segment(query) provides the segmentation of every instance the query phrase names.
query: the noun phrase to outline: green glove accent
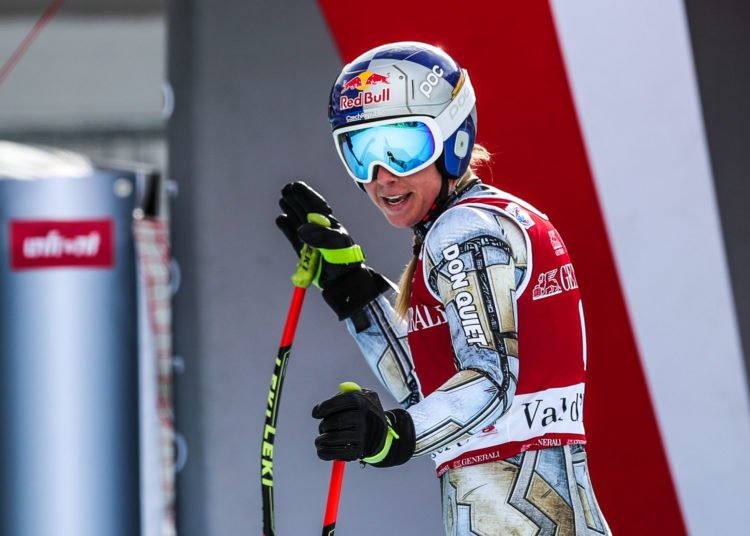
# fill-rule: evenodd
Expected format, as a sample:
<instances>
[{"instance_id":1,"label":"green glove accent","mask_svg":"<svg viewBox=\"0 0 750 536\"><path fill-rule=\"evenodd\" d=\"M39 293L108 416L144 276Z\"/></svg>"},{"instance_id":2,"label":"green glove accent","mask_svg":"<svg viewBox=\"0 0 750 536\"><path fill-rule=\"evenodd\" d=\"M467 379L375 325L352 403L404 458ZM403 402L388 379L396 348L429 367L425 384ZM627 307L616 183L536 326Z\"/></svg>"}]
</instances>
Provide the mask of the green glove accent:
<instances>
[{"instance_id":1,"label":"green glove accent","mask_svg":"<svg viewBox=\"0 0 750 536\"><path fill-rule=\"evenodd\" d=\"M344 265L358 263L362 263L365 259L364 253L359 245L355 244L350 246L336 249L322 248L317 249L325 262L334 265ZM319 280L323 269L323 263L322 261L317 264L317 270L312 281L320 288ZM312 216L318 216L328 222L326 217L316 214L309 214L308 217L311 223L319 224L317 219L313 222ZM322 225L328 227L331 225Z\"/></svg>"},{"instance_id":2,"label":"green glove accent","mask_svg":"<svg viewBox=\"0 0 750 536\"><path fill-rule=\"evenodd\" d=\"M313 281L317 282L322 264L320 261L321 253L315 248L305 244L300 251L300 257L296 271L291 277L292 282L297 287L308 288ZM320 214L314 213L308 213L307 218L310 223L314 223L323 227L330 227L331 223L329 219Z\"/></svg>"},{"instance_id":3,"label":"green glove accent","mask_svg":"<svg viewBox=\"0 0 750 536\"><path fill-rule=\"evenodd\" d=\"M390 418L386 414L386 420L388 424L384 445L380 452L371 456L366 458L362 458L362 461L371 464L375 464L384 460L388 454L392 445L394 439L399 439L400 437L391 426Z\"/></svg>"},{"instance_id":4,"label":"green glove accent","mask_svg":"<svg viewBox=\"0 0 750 536\"><path fill-rule=\"evenodd\" d=\"M320 248L319 250L324 259L331 264L350 264L364 261L365 257L361 248L359 245L355 244L346 248L330 249Z\"/></svg>"}]
</instances>

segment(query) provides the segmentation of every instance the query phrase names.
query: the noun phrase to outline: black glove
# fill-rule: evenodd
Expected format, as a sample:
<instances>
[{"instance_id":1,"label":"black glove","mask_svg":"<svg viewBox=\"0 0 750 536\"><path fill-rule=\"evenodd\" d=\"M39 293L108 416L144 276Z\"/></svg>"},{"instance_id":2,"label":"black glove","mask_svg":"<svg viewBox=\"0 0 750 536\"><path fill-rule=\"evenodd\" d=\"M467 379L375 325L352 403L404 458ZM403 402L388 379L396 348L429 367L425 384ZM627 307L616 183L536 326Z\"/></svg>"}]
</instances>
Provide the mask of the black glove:
<instances>
[{"instance_id":1,"label":"black glove","mask_svg":"<svg viewBox=\"0 0 750 536\"><path fill-rule=\"evenodd\" d=\"M360 247L356 245L346 230L333 215L331 208L323 197L301 180L284 186L279 204L284 213L277 217L276 223L292 245L298 255L304 243L321 251L321 260L320 269L315 279L316 284L323 290L323 297L341 319L347 318L381 293L390 288L386 279L363 264L364 256ZM324 227L307 221L310 213L320 214L330 221L330 227Z\"/></svg>"},{"instance_id":2,"label":"black glove","mask_svg":"<svg viewBox=\"0 0 750 536\"><path fill-rule=\"evenodd\" d=\"M376 392L365 390L341 393L313 407L312 416L317 419L322 419L319 428L320 435L315 440L318 457L324 460L336 460L351 461L359 459L377 467L388 467L403 464L411 458L415 449L415 435L413 421L408 412L402 409L396 409L384 412Z\"/></svg>"}]
</instances>

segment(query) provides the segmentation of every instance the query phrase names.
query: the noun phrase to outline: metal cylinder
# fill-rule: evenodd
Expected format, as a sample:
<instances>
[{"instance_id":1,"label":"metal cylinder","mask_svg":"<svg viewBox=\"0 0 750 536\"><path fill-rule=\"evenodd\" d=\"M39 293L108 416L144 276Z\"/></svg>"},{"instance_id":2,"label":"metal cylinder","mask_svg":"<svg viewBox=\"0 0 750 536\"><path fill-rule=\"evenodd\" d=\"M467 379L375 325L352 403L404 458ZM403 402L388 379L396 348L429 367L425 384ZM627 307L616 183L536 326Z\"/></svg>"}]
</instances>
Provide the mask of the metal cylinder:
<instances>
[{"instance_id":1,"label":"metal cylinder","mask_svg":"<svg viewBox=\"0 0 750 536\"><path fill-rule=\"evenodd\" d=\"M38 168L31 174L0 172L0 248L4 261L0 265L0 481L0 534L17 536L132 536L140 533L139 470L137 288L132 222L136 173L104 170L79 162L77 166Z\"/></svg>"}]
</instances>

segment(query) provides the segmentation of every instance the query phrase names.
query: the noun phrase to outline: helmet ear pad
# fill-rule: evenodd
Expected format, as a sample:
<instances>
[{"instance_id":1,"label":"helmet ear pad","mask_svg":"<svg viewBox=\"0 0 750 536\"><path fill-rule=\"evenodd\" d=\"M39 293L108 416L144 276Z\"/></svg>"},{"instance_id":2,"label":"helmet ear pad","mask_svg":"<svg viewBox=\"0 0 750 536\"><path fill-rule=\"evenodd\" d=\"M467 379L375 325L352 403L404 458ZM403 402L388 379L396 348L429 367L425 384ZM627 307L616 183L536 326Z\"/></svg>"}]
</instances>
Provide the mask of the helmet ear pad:
<instances>
[{"instance_id":1,"label":"helmet ear pad","mask_svg":"<svg viewBox=\"0 0 750 536\"><path fill-rule=\"evenodd\" d=\"M476 130L474 118L474 113L470 113L461 125L444 142L442 157L438 159L438 168L442 175L451 178L460 178L467 170L471 161L471 155L475 140Z\"/></svg>"}]
</instances>

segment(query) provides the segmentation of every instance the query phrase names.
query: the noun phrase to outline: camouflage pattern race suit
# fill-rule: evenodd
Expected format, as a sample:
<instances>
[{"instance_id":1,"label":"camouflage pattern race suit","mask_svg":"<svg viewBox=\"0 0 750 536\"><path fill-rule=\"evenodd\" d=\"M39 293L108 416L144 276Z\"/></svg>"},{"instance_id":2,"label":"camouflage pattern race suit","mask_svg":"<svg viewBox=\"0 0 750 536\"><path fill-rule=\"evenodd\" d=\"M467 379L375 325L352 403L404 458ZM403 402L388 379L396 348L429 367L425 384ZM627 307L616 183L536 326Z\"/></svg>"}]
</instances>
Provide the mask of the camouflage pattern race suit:
<instances>
[{"instance_id":1,"label":"camouflage pattern race suit","mask_svg":"<svg viewBox=\"0 0 750 536\"><path fill-rule=\"evenodd\" d=\"M544 215L521 200L479 182L466 190L430 225L423 242L414 276L407 319L398 319L386 295L381 295L346 322L377 378L413 417L416 433L416 455L428 454L435 460L441 483L444 521L448 536L545 535L599 535L611 533L596 501L588 473L583 422L586 352L584 315L574 269L562 238Z\"/></svg>"}]
</instances>

